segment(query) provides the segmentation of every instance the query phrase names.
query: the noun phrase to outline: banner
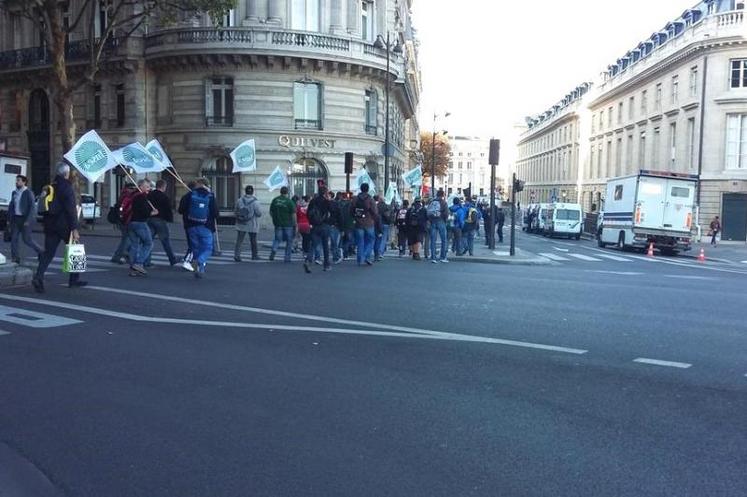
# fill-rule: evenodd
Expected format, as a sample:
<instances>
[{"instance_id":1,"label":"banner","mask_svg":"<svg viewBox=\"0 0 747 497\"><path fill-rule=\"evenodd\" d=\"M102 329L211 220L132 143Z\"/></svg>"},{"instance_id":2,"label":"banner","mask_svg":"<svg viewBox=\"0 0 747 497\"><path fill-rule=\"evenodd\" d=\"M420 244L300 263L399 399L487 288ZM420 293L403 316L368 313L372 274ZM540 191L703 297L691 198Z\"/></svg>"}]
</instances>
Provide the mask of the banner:
<instances>
[{"instance_id":1,"label":"banner","mask_svg":"<svg viewBox=\"0 0 747 497\"><path fill-rule=\"evenodd\" d=\"M165 168L174 168L174 166L165 152L161 144L157 139L153 139L145 146L146 150L154 157L159 161L164 164Z\"/></svg>"},{"instance_id":2,"label":"banner","mask_svg":"<svg viewBox=\"0 0 747 497\"><path fill-rule=\"evenodd\" d=\"M361 192L360 188L362 184L367 183L369 186L369 194L373 195L376 194L376 188L373 180L370 176L367 170L365 168L360 170L356 178L356 188L357 192Z\"/></svg>"},{"instance_id":3,"label":"banner","mask_svg":"<svg viewBox=\"0 0 747 497\"><path fill-rule=\"evenodd\" d=\"M117 162L111 151L96 132L95 130L91 130L83 135L70 150L63 157L90 182L95 182L107 171L117 166Z\"/></svg>"},{"instance_id":4,"label":"banner","mask_svg":"<svg viewBox=\"0 0 747 497\"><path fill-rule=\"evenodd\" d=\"M265 184L271 192L275 190L284 186L288 186L288 181L286 176L278 165L275 169L265 181Z\"/></svg>"},{"instance_id":5,"label":"banner","mask_svg":"<svg viewBox=\"0 0 747 497\"><path fill-rule=\"evenodd\" d=\"M118 163L132 168L135 172L140 174L155 173L163 171L167 166L155 157L144 147L139 142L135 142L119 149L114 151L112 154Z\"/></svg>"},{"instance_id":6,"label":"banner","mask_svg":"<svg viewBox=\"0 0 747 497\"><path fill-rule=\"evenodd\" d=\"M386 192L385 197L385 204L391 204L394 199L398 204L400 201L398 190L396 184L390 183Z\"/></svg>"},{"instance_id":7,"label":"banner","mask_svg":"<svg viewBox=\"0 0 747 497\"><path fill-rule=\"evenodd\" d=\"M417 167L403 174L403 179L407 186L411 187L422 185L423 181L422 166L417 166Z\"/></svg>"},{"instance_id":8,"label":"banner","mask_svg":"<svg viewBox=\"0 0 747 497\"><path fill-rule=\"evenodd\" d=\"M256 151L254 138L245 141L236 147L230 154L233 164L233 173L237 173L255 171L256 169Z\"/></svg>"}]
</instances>

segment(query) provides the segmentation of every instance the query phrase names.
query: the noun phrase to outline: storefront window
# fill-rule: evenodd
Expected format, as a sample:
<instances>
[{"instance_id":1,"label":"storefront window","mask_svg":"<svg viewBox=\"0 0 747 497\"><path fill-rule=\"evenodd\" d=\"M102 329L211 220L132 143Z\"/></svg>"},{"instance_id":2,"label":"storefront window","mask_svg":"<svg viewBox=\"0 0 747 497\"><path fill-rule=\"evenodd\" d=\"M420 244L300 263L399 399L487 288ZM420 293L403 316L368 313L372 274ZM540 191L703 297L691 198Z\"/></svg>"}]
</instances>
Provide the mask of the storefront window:
<instances>
[{"instance_id":1,"label":"storefront window","mask_svg":"<svg viewBox=\"0 0 747 497\"><path fill-rule=\"evenodd\" d=\"M291 171L290 180L292 194L300 196L307 195L312 196L317 190L317 180L323 180L327 182L327 173L325 167L318 161L314 159L303 159L293 164Z\"/></svg>"}]
</instances>

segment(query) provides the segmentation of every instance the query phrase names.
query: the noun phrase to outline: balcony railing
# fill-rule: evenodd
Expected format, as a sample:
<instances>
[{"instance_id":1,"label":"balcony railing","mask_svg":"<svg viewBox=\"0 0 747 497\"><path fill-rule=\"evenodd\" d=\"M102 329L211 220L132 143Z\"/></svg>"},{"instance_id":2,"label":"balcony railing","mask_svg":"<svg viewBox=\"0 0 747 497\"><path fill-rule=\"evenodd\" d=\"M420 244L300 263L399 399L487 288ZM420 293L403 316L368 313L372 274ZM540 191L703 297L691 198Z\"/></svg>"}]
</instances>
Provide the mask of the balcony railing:
<instances>
[{"instance_id":1,"label":"balcony railing","mask_svg":"<svg viewBox=\"0 0 747 497\"><path fill-rule=\"evenodd\" d=\"M346 51L350 50L350 40L342 38L335 37L310 33L288 32L271 32L271 39L273 45L280 45L302 47L309 47L325 49L336 51Z\"/></svg>"},{"instance_id":2,"label":"balcony railing","mask_svg":"<svg viewBox=\"0 0 747 497\"><path fill-rule=\"evenodd\" d=\"M22 49L0 52L0 71L36 67L41 67L51 65L52 59L51 52L45 47L32 47ZM67 62L79 62L88 60L90 58L92 47L90 40L80 40L71 42L66 45L66 58ZM121 38L111 38L105 42L102 57L111 56L119 47L121 42Z\"/></svg>"},{"instance_id":3,"label":"balcony railing","mask_svg":"<svg viewBox=\"0 0 747 497\"><path fill-rule=\"evenodd\" d=\"M318 130L322 130L322 125L321 120L296 119L295 119L295 129Z\"/></svg>"},{"instance_id":4,"label":"balcony railing","mask_svg":"<svg viewBox=\"0 0 747 497\"><path fill-rule=\"evenodd\" d=\"M378 127L375 125L366 125L365 128L366 134L376 136L378 133Z\"/></svg>"},{"instance_id":5,"label":"balcony railing","mask_svg":"<svg viewBox=\"0 0 747 497\"><path fill-rule=\"evenodd\" d=\"M234 119L233 116L207 116L205 119L206 127L232 127L234 123Z\"/></svg>"}]
</instances>

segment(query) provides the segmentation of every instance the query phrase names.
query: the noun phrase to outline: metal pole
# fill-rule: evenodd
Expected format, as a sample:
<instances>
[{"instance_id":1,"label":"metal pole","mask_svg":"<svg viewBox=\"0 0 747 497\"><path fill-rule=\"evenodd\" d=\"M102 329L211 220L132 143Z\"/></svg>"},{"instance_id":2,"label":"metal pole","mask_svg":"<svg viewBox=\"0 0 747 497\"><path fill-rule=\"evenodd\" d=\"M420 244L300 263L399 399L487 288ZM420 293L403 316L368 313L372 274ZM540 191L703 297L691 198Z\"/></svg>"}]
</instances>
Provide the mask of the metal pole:
<instances>
[{"instance_id":1,"label":"metal pole","mask_svg":"<svg viewBox=\"0 0 747 497\"><path fill-rule=\"evenodd\" d=\"M513 173L512 179L511 210L511 221L510 244L510 256L515 256L515 235L516 213L516 194L515 190L516 182L516 173Z\"/></svg>"},{"instance_id":2,"label":"metal pole","mask_svg":"<svg viewBox=\"0 0 747 497\"><path fill-rule=\"evenodd\" d=\"M391 50L390 41L390 33L387 31L386 52L387 50L386 83L385 93L386 99L385 146L385 156L384 179L384 194L386 194L389 182L389 165L390 143L390 96L390 54Z\"/></svg>"},{"instance_id":3,"label":"metal pole","mask_svg":"<svg viewBox=\"0 0 747 497\"><path fill-rule=\"evenodd\" d=\"M433 193L435 190L435 152L436 122L436 114L434 114L433 128L432 139L432 144L431 177L431 189Z\"/></svg>"},{"instance_id":4,"label":"metal pole","mask_svg":"<svg viewBox=\"0 0 747 497\"><path fill-rule=\"evenodd\" d=\"M350 173L346 173L346 192L348 195L349 196L351 192L350 189Z\"/></svg>"},{"instance_id":5,"label":"metal pole","mask_svg":"<svg viewBox=\"0 0 747 497\"><path fill-rule=\"evenodd\" d=\"M495 216L495 180L496 166L491 164L490 196L490 204L489 208L490 216L490 223L489 248L494 251L495 248L495 225L496 221Z\"/></svg>"}]
</instances>

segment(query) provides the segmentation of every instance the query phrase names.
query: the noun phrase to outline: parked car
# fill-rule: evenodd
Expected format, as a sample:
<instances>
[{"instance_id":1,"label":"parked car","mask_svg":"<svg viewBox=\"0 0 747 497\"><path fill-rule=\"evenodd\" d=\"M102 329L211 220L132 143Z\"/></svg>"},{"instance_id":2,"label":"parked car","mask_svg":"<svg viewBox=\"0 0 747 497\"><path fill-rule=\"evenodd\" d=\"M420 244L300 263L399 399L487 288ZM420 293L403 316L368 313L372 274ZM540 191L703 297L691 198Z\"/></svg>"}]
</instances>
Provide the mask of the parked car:
<instances>
[{"instance_id":1,"label":"parked car","mask_svg":"<svg viewBox=\"0 0 747 497\"><path fill-rule=\"evenodd\" d=\"M96 219L101 218L101 212L100 205L96 201L93 196L85 194L81 195L81 209L82 207L81 217L84 221L90 224L94 223Z\"/></svg>"}]
</instances>

